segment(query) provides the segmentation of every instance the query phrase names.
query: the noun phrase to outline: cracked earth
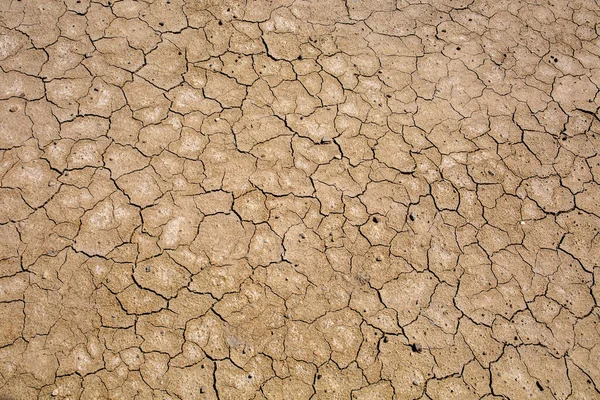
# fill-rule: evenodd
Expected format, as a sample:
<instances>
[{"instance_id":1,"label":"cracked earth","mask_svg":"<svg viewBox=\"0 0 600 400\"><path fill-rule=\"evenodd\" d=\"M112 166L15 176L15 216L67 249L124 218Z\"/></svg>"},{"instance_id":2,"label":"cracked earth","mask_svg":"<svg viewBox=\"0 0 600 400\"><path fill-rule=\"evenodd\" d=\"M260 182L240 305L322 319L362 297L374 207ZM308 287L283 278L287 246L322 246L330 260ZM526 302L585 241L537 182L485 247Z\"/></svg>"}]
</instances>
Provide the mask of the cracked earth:
<instances>
[{"instance_id":1,"label":"cracked earth","mask_svg":"<svg viewBox=\"0 0 600 400\"><path fill-rule=\"evenodd\" d=\"M0 399L501 399L600 399L600 6L591 0L352 0L202 1L182 0L0 0Z\"/></svg>"}]
</instances>

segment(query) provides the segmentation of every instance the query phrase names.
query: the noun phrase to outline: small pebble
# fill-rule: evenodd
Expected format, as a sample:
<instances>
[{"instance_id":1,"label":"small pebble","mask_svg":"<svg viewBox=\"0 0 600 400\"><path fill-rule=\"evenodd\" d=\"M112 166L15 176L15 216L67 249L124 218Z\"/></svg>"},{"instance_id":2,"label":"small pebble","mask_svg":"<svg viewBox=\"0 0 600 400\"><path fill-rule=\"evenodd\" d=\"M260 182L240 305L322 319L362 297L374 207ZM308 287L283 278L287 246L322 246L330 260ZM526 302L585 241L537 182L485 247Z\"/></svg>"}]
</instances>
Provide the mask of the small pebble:
<instances>
[{"instance_id":1,"label":"small pebble","mask_svg":"<svg viewBox=\"0 0 600 400\"><path fill-rule=\"evenodd\" d=\"M332 139L326 136L325 136L321 139L321 143L331 143L332 141Z\"/></svg>"},{"instance_id":2,"label":"small pebble","mask_svg":"<svg viewBox=\"0 0 600 400\"><path fill-rule=\"evenodd\" d=\"M150 272L151 271L151 267L149 266L148 265L145 269L146 272Z\"/></svg>"},{"instance_id":3,"label":"small pebble","mask_svg":"<svg viewBox=\"0 0 600 400\"><path fill-rule=\"evenodd\" d=\"M411 221L415 221L416 217L416 216L415 212L411 212L409 216L409 217Z\"/></svg>"},{"instance_id":4,"label":"small pebble","mask_svg":"<svg viewBox=\"0 0 600 400\"><path fill-rule=\"evenodd\" d=\"M420 353L422 352L422 348L421 344L417 343L413 343L411 347L414 352Z\"/></svg>"}]
</instances>

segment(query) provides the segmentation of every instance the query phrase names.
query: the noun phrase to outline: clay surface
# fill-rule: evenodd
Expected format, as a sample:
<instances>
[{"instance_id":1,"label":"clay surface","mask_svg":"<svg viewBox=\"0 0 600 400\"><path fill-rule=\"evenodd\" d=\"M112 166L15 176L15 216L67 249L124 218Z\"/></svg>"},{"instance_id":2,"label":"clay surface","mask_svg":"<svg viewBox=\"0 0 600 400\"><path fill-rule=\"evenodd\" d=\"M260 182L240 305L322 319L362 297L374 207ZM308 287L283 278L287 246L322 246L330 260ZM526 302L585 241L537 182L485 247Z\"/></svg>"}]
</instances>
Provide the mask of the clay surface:
<instances>
[{"instance_id":1,"label":"clay surface","mask_svg":"<svg viewBox=\"0 0 600 400\"><path fill-rule=\"evenodd\" d=\"M0 0L0 399L200 399L265 400L544 399L599 399L600 390L600 5L590 0Z\"/></svg>"}]
</instances>

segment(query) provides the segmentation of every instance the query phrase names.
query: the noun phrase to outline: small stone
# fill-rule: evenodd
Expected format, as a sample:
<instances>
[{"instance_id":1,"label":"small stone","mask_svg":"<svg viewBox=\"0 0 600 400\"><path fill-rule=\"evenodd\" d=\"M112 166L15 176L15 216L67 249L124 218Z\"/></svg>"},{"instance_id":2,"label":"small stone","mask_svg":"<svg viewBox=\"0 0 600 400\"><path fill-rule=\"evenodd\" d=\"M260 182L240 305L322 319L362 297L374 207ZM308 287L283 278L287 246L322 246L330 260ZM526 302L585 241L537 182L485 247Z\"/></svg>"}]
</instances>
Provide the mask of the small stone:
<instances>
[{"instance_id":1,"label":"small stone","mask_svg":"<svg viewBox=\"0 0 600 400\"><path fill-rule=\"evenodd\" d=\"M409 216L409 218L411 221L415 221L416 219L416 214L415 212L411 212Z\"/></svg>"},{"instance_id":2,"label":"small stone","mask_svg":"<svg viewBox=\"0 0 600 400\"><path fill-rule=\"evenodd\" d=\"M421 344L417 343L413 343L411 346L413 352L421 353L422 352L422 348Z\"/></svg>"},{"instance_id":3,"label":"small stone","mask_svg":"<svg viewBox=\"0 0 600 400\"><path fill-rule=\"evenodd\" d=\"M330 143L332 142L332 140L330 137L326 136L325 136L321 139L321 143L323 144Z\"/></svg>"},{"instance_id":4,"label":"small stone","mask_svg":"<svg viewBox=\"0 0 600 400\"><path fill-rule=\"evenodd\" d=\"M60 393L59 392L58 388L57 388L53 390L51 394L52 396L56 396Z\"/></svg>"},{"instance_id":5,"label":"small stone","mask_svg":"<svg viewBox=\"0 0 600 400\"><path fill-rule=\"evenodd\" d=\"M146 272L150 272L151 270L151 266L146 266L145 270Z\"/></svg>"}]
</instances>

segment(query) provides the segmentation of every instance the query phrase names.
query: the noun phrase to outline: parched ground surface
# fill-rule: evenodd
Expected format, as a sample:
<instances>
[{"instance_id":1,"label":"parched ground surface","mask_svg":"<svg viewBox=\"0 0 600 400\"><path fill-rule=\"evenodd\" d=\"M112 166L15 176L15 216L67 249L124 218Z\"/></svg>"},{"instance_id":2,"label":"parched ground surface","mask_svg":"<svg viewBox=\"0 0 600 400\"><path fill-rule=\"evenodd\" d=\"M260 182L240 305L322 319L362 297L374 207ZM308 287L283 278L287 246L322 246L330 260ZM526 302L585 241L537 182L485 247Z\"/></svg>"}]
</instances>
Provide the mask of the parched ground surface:
<instances>
[{"instance_id":1,"label":"parched ground surface","mask_svg":"<svg viewBox=\"0 0 600 400\"><path fill-rule=\"evenodd\" d=\"M600 6L591 0L512 1L496 0L346 0L211 1L177 0L0 0L0 399L237 399L600 399L600 97Z\"/></svg>"}]
</instances>

